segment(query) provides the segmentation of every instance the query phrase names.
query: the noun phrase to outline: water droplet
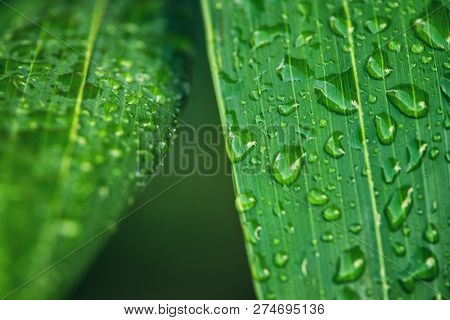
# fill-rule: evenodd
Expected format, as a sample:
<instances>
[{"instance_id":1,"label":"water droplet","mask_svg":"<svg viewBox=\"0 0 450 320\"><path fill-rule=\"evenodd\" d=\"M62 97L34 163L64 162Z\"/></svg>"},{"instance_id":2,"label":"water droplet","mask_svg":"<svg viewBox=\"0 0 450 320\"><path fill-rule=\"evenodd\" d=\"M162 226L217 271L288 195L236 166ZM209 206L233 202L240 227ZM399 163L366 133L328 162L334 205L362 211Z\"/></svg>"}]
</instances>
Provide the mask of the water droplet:
<instances>
[{"instance_id":1,"label":"water droplet","mask_svg":"<svg viewBox=\"0 0 450 320\"><path fill-rule=\"evenodd\" d=\"M376 103L378 99L377 96L376 96L372 94L371 93L368 97L368 99L369 103L374 104Z\"/></svg>"},{"instance_id":2,"label":"water droplet","mask_svg":"<svg viewBox=\"0 0 450 320\"><path fill-rule=\"evenodd\" d=\"M345 96L343 92L348 93L348 90L342 91L334 84L330 82L325 81L315 80L313 86L314 90L318 98L318 102L320 103L332 111L339 114L346 115L352 114L358 110L359 106L356 100L353 100L346 96Z\"/></svg>"},{"instance_id":3,"label":"water droplet","mask_svg":"<svg viewBox=\"0 0 450 320\"><path fill-rule=\"evenodd\" d=\"M414 85L406 84L408 85L400 85L393 88L385 92L389 100L399 111L408 116L414 118L420 118L426 116L428 109L428 94Z\"/></svg>"},{"instance_id":4,"label":"water droplet","mask_svg":"<svg viewBox=\"0 0 450 320\"><path fill-rule=\"evenodd\" d=\"M334 238L333 234L330 232L326 232L321 236L321 240L324 242L333 242Z\"/></svg>"},{"instance_id":5,"label":"water droplet","mask_svg":"<svg viewBox=\"0 0 450 320\"><path fill-rule=\"evenodd\" d=\"M413 21L413 28L418 38L420 39L429 46L434 49L447 50L449 49L449 44L448 40L440 31L437 27L425 19L420 18Z\"/></svg>"},{"instance_id":6,"label":"water droplet","mask_svg":"<svg viewBox=\"0 0 450 320\"><path fill-rule=\"evenodd\" d=\"M397 256L402 257L406 255L406 246L399 242L395 242L392 244L392 248L394 252Z\"/></svg>"},{"instance_id":7,"label":"water droplet","mask_svg":"<svg viewBox=\"0 0 450 320\"><path fill-rule=\"evenodd\" d=\"M274 211L275 216L280 217L286 214L284 207L280 201L276 202L273 208L273 213Z\"/></svg>"},{"instance_id":8,"label":"water droplet","mask_svg":"<svg viewBox=\"0 0 450 320\"><path fill-rule=\"evenodd\" d=\"M341 211L338 207L334 205L331 205L325 209L322 214L323 218L327 221L335 221L341 218Z\"/></svg>"},{"instance_id":9,"label":"water droplet","mask_svg":"<svg viewBox=\"0 0 450 320\"><path fill-rule=\"evenodd\" d=\"M248 191L250 192L246 192L238 194L235 201L235 205L238 211L238 212L242 213L250 210L255 207L256 203L256 199L252 192Z\"/></svg>"},{"instance_id":10,"label":"water droplet","mask_svg":"<svg viewBox=\"0 0 450 320\"><path fill-rule=\"evenodd\" d=\"M274 265L281 268L285 267L288 262L289 258L289 256L286 252L282 251L280 252L275 253L273 261L274 261Z\"/></svg>"},{"instance_id":11,"label":"water droplet","mask_svg":"<svg viewBox=\"0 0 450 320\"><path fill-rule=\"evenodd\" d=\"M292 103L288 104L280 104L277 109L280 114L284 116L287 116L291 114L296 110L299 105L298 103Z\"/></svg>"},{"instance_id":12,"label":"water droplet","mask_svg":"<svg viewBox=\"0 0 450 320\"><path fill-rule=\"evenodd\" d=\"M326 143L324 147L325 151L332 157L337 159L342 157L345 153L345 151L342 144L343 134L342 132L338 131L336 131L330 136Z\"/></svg>"},{"instance_id":13,"label":"water droplet","mask_svg":"<svg viewBox=\"0 0 450 320\"><path fill-rule=\"evenodd\" d=\"M310 31L303 31L305 32L301 32L296 39L295 44L295 46L296 48L304 46L310 44L314 38L314 32Z\"/></svg>"},{"instance_id":14,"label":"water droplet","mask_svg":"<svg viewBox=\"0 0 450 320\"><path fill-rule=\"evenodd\" d=\"M300 174L305 154L301 147L297 146L290 146L288 147L283 147L283 149L277 153L274 159L272 168L272 172L274 177L277 182L283 185L287 186L293 184L297 179Z\"/></svg>"},{"instance_id":15,"label":"water droplet","mask_svg":"<svg viewBox=\"0 0 450 320\"><path fill-rule=\"evenodd\" d=\"M435 147L433 147L430 151L430 158L433 160L437 159L440 153L440 152L439 148Z\"/></svg>"},{"instance_id":16,"label":"water droplet","mask_svg":"<svg viewBox=\"0 0 450 320\"><path fill-rule=\"evenodd\" d=\"M245 129L241 130L236 129L235 131L229 130L228 132L227 149L230 160L234 163L236 163L244 159L251 151L257 144L256 140L254 136L250 131Z\"/></svg>"},{"instance_id":17,"label":"water droplet","mask_svg":"<svg viewBox=\"0 0 450 320\"><path fill-rule=\"evenodd\" d=\"M375 34L383 31L387 29L389 25L390 21L388 18L382 17L377 17L377 20L367 20L364 24L364 25L369 32L373 34Z\"/></svg>"},{"instance_id":18,"label":"water droplet","mask_svg":"<svg viewBox=\"0 0 450 320\"><path fill-rule=\"evenodd\" d=\"M345 38L350 34L354 32L354 28L349 30L347 27L347 24L345 18L340 14L336 15L334 15L330 16L329 21L329 25L333 33L340 37Z\"/></svg>"},{"instance_id":19,"label":"water droplet","mask_svg":"<svg viewBox=\"0 0 450 320\"><path fill-rule=\"evenodd\" d=\"M327 194L320 190L313 188L315 189L311 189L308 194L307 199L310 204L319 206L322 205L326 204L329 200L329 198Z\"/></svg>"},{"instance_id":20,"label":"water droplet","mask_svg":"<svg viewBox=\"0 0 450 320\"><path fill-rule=\"evenodd\" d=\"M412 44L411 49L412 53L417 54L422 54L424 50L424 46L420 43L416 43L418 44Z\"/></svg>"},{"instance_id":21,"label":"water droplet","mask_svg":"<svg viewBox=\"0 0 450 320\"><path fill-rule=\"evenodd\" d=\"M388 44L388 49L394 52L398 53L400 52L402 47L401 44L393 40L391 40Z\"/></svg>"},{"instance_id":22,"label":"water droplet","mask_svg":"<svg viewBox=\"0 0 450 320\"><path fill-rule=\"evenodd\" d=\"M244 234L245 238L249 243L253 244L257 244L258 242L261 238L262 227L257 220L251 220L245 222L243 230L244 230Z\"/></svg>"},{"instance_id":23,"label":"water droplet","mask_svg":"<svg viewBox=\"0 0 450 320\"><path fill-rule=\"evenodd\" d=\"M365 257L363 252L359 246L355 246L348 249L344 250L340 257L337 264L337 269L333 279L337 283L344 283L356 281L358 279L363 275L366 266Z\"/></svg>"},{"instance_id":24,"label":"water droplet","mask_svg":"<svg viewBox=\"0 0 450 320\"><path fill-rule=\"evenodd\" d=\"M251 43L253 49L256 49L269 44L273 42L276 38L281 36L284 34L285 30L285 25L283 24L279 24L271 27L265 27L258 30L254 31L252 36Z\"/></svg>"},{"instance_id":25,"label":"water droplet","mask_svg":"<svg viewBox=\"0 0 450 320\"><path fill-rule=\"evenodd\" d=\"M271 274L271 273L264 259L261 255L256 254L254 255L253 255L251 259L253 263L251 263L251 268L252 276L256 281L261 282L265 282L270 278Z\"/></svg>"},{"instance_id":26,"label":"water droplet","mask_svg":"<svg viewBox=\"0 0 450 320\"><path fill-rule=\"evenodd\" d=\"M428 144L422 141L415 139L414 139L412 143L408 144L407 147L408 163L406 171L409 172L413 171L420 167L428 147Z\"/></svg>"},{"instance_id":27,"label":"water droplet","mask_svg":"<svg viewBox=\"0 0 450 320\"><path fill-rule=\"evenodd\" d=\"M359 234L362 230L362 228L361 224L357 223L354 223L350 225L348 229L351 233L357 235L355 234Z\"/></svg>"},{"instance_id":28,"label":"water droplet","mask_svg":"<svg viewBox=\"0 0 450 320\"><path fill-rule=\"evenodd\" d=\"M413 187L404 186L395 190L390 199L385 209L385 213L389 222L391 230L395 231L399 229L409 214L411 210L413 201L412 200Z\"/></svg>"},{"instance_id":29,"label":"water droplet","mask_svg":"<svg viewBox=\"0 0 450 320\"><path fill-rule=\"evenodd\" d=\"M384 163L383 168L382 166L383 174L383 180L388 184L389 184L393 183L396 177L397 177L401 170L400 164L398 160L392 157L389 157Z\"/></svg>"},{"instance_id":30,"label":"water droplet","mask_svg":"<svg viewBox=\"0 0 450 320\"><path fill-rule=\"evenodd\" d=\"M437 227L432 223L428 223L423 233L423 239L429 243L431 244L435 244L439 242L439 235Z\"/></svg>"},{"instance_id":31,"label":"water droplet","mask_svg":"<svg viewBox=\"0 0 450 320\"><path fill-rule=\"evenodd\" d=\"M383 51L377 50L373 55L368 58L366 65L366 70L372 78L379 80L386 78L386 77L392 73L393 69L388 66L388 63L387 56Z\"/></svg>"},{"instance_id":32,"label":"water droplet","mask_svg":"<svg viewBox=\"0 0 450 320\"><path fill-rule=\"evenodd\" d=\"M417 251L414 256L412 261L413 261L408 271L405 271L404 275L399 278L399 281L402 287L406 292L410 293L414 291L415 282L419 280L428 281L434 280L438 275L439 272L438 263L436 256L431 250L425 247L420 247Z\"/></svg>"},{"instance_id":33,"label":"water droplet","mask_svg":"<svg viewBox=\"0 0 450 320\"><path fill-rule=\"evenodd\" d=\"M293 58L294 57L285 56L283 60L280 64L277 69L277 73L282 81L287 82L297 81L303 84L307 82L309 77L313 74L312 70L309 67L306 60Z\"/></svg>"},{"instance_id":34,"label":"water droplet","mask_svg":"<svg viewBox=\"0 0 450 320\"><path fill-rule=\"evenodd\" d=\"M381 143L386 145L391 144L394 140L396 132L396 123L394 119L392 117L385 113L381 113L381 114L376 115L374 119L375 121L375 125L378 138L379 139Z\"/></svg>"}]
</instances>

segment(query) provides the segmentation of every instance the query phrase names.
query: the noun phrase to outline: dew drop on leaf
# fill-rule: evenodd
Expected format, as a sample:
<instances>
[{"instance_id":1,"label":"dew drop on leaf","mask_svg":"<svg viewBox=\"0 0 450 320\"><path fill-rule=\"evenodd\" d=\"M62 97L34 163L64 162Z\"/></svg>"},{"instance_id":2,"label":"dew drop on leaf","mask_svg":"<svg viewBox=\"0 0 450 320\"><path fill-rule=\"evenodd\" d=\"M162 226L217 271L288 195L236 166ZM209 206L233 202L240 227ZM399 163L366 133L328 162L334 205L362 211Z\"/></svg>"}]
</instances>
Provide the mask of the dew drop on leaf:
<instances>
[{"instance_id":1,"label":"dew drop on leaf","mask_svg":"<svg viewBox=\"0 0 450 320\"><path fill-rule=\"evenodd\" d=\"M326 204L329 200L329 199L328 195L324 192L318 189L314 188L315 189L311 189L308 194L307 199L310 204L318 206Z\"/></svg>"},{"instance_id":2,"label":"dew drop on leaf","mask_svg":"<svg viewBox=\"0 0 450 320\"><path fill-rule=\"evenodd\" d=\"M385 113L381 113L381 114L376 115L374 119L375 121L375 125L377 136L381 143L386 145L391 144L394 140L396 132L396 123L394 119L392 117Z\"/></svg>"},{"instance_id":3,"label":"dew drop on leaf","mask_svg":"<svg viewBox=\"0 0 450 320\"><path fill-rule=\"evenodd\" d=\"M435 279L439 275L439 270L437 258L435 254L429 249L425 247L420 247L414 255L412 261L410 268L404 272L404 273L399 279L401 286L405 291L409 293L413 292L415 287L415 283L419 280L426 281L430 281Z\"/></svg>"},{"instance_id":4,"label":"dew drop on leaf","mask_svg":"<svg viewBox=\"0 0 450 320\"><path fill-rule=\"evenodd\" d=\"M379 33L385 30L389 27L390 21L388 18L384 17L377 17L377 20L371 20L373 19L367 20L364 24L365 28L371 33L374 34Z\"/></svg>"},{"instance_id":5,"label":"dew drop on leaf","mask_svg":"<svg viewBox=\"0 0 450 320\"><path fill-rule=\"evenodd\" d=\"M328 139L324 147L325 151L332 157L337 159L342 157L345 153L345 151L342 144L343 134L342 132L338 131L332 133L332 134Z\"/></svg>"},{"instance_id":6,"label":"dew drop on leaf","mask_svg":"<svg viewBox=\"0 0 450 320\"><path fill-rule=\"evenodd\" d=\"M327 221L335 221L341 218L341 211L338 207L334 205L331 205L325 209L322 214L323 218Z\"/></svg>"},{"instance_id":7,"label":"dew drop on leaf","mask_svg":"<svg viewBox=\"0 0 450 320\"><path fill-rule=\"evenodd\" d=\"M408 85L399 85L390 89L385 92L390 102L401 112L407 116L414 118L420 118L426 116L428 109L428 94L414 85L406 84Z\"/></svg>"},{"instance_id":8,"label":"dew drop on leaf","mask_svg":"<svg viewBox=\"0 0 450 320\"><path fill-rule=\"evenodd\" d=\"M408 163L406 171L409 172L413 171L419 168L422 163L423 159L428 148L428 144L422 141L415 139L407 146L407 153Z\"/></svg>"},{"instance_id":9,"label":"dew drop on leaf","mask_svg":"<svg viewBox=\"0 0 450 320\"><path fill-rule=\"evenodd\" d=\"M248 211L255 207L256 203L256 198L252 192L248 191L248 192L241 193L237 195L235 202L236 209L241 213Z\"/></svg>"},{"instance_id":10,"label":"dew drop on leaf","mask_svg":"<svg viewBox=\"0 0 450 320\"><path fill-rule=\"evenodd\" d=\"M412 198L413 188L408 186L404 186L399 188L394 191L385 209L385 213L387 217L391 230L395 231L399 229L408 216L411 210L412 206Z\"/></svg>"},{"instance_id":11,"label":"dew drop on leaf","mask_svg":"<svg viewBox=\"0 0 450 320\"><path fill-rule=\"evenodd\" d=\"M431 244L435 244L439 242L439 235L438 230L435 224L431 223L428 223L423 233L423 239L427 242Z\"/></svg>"},{"instance_id":12,"label":"dew drop on leaf","mask_svg":"<svg viewBox=\"0 0 450 320\"><path fill-rule=\"evenodd\" d=\"M283 185L288 186L294 183L297 179L299 177L304 160L305 154L301 147L297 146L288 146L281 149L276 155L273 162L272 168L272 172L274 177L277 182Z\"/></svg>"},{"instance_id":13,"label":"dew drop on leaf","mask_svg":"<svg viewBox=\"0 0 450 320\"><path fill-rule=\"evenodd\" d=\"M355 281L359 279L363 274L365 270L366 263L364 253L359 246L355 246L345 250L341 254L337 263L337 267L336 272L333 278L336 283L346 283Z\"/></svg>"}]
</instances>

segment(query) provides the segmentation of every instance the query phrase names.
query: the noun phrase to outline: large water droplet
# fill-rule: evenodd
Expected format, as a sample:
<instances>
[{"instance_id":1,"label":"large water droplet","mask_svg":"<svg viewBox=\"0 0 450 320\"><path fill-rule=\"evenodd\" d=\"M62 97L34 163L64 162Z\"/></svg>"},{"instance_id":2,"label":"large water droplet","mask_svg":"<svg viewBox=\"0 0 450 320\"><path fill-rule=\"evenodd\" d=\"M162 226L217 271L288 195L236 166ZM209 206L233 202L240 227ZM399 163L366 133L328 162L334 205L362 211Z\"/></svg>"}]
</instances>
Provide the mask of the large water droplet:
<instances>
[{"instance_id":1,"label":"large water droplet","mask_svg":"<svg viewBox=\"0 0 450 320\"><path fill-rule=\"evenodd\" d=\"M432 223L428 223L423 233L423 239L429 243L431 244L435 244L439 242L439 235L437 227Z\"/></svg>"},{"instance_id":2,"label":"large water droplet","mask_svg":"<svg viewBox=\"0 0 450 320\"><path fill-rule=\"evenodd\" d=\"M345 151L342 144L343 134L342 132L338 131L332 133L332 134L327 141L324 147L325 151L332 157L337 159L341 157L345 154Z\"/></svg>"},{"instance_id":3,"label":"large water droplet","mask_svg":"<svg viewBox=\"0 0 450 320\"><path fill-rule=\"evenodd\" d=\"M418 38L419 38L432 48L436 49L445 50L449 50L449 44L448 37L444 36L441 32L435 25L423 18L418 18L413 23L413 28Z\"/></svg>"},{"instance_id":4,"label":"large water droplet","mask_svg":"<svg viewBox=\"0 0 450 320\"><path fill-rule=\"evenodd\" d=\"M408 116L414 118L418 118L426 116L428 109L428 94L414 85L407 84L405 85L399 85L385 92L389 100L399 111Z\"/></svg>"},{"instance_id":5,"label":"large water droplet","mask_svg":"<svg viewBox=\"0 0 450 320\"><path fill-rule=\"evenodd\" d=\"M387 145L387 144L391 144L394 140L396 132L396 123L394 119L392 117L385 113L381 113L381 114L376 115L374 119L375 121L375 125L378 138L380 142Z\"/></svg>"},{"instance_id":6,"label":"large water droplet","mask_svg":"<svg viewBox=\"0 0 450 320\"><path fill-rule=\"evenodd\" d=\"M300 85L307 83L308 78L312 76L313 72L309 67L306 60L293 58L294 57L285 56L283 60L277 68L277 73L281 80L285 82L291 82L293 81L300 82Z\"/></svg>"},{"instance_id":7,"label":"large water droplet","mask_svg":"<svg viewBox=\"0 0 450 320\"><path fill-rule=\"evenodd\" d=\"M330 16L329 21L329 25L333 33L343 38L349 37L347 36L355 31L353 26L352 29L348 29L344 13L338 13L335 15ZM352 22L352 26L354 25Z\"/></svg>"},{"instance_id":8,"label":"large water droplet","mask_svg":"<svg viewBox=\"0 0 450 320\"><path fill-rule=\"evenodd\" d=\"M323 212L323 218L327 221L335 221L341 218L341 211L338 207L334 205L330 205L330 206L326 208Z\"/></svg>"},{"instance_id":9,"label":"large water droplet","mask_svg":"<svg viewBox=\"0 0 450 320\"><path fill-rule=\"evenodd\" d=\"M390 21L388 18L384 17L377 17L377 20L367 20L364 24L364 25L369 32L373 34L375 34L383 31L387 29L390 23Z\"/></svg>"},{"instance_id":10,"label":"large water droplet","mask_svg":"<svg viewBox=\"0 0 450 320\"><path fill-rule=\"evenodd\" d=\"M404 186L395 190L390 199L385 209L385 213L389 222L390 228L394 231L398 230L406 219L412 207L412 198L413 188L408 186Z\"/></svg>"},{"instance_id":11,"label":"large water droplet","mask_svg":"<svg viewBox=\"0 0 450 320\"><path fill-rule=\"evenodd\" d=\"M337 283L344 283L356 281L358 279L363 275L366 265L364 253L359 246L355 246L348 249L344 250L339 259L337 265L337 269L333 279Z\"/></svg>"},{"instance_id":12,"label":"large water droplet","mask_svg":"<svg viewBox=\"0 0 450 320\"><path fill-rule=\"evenodd\" d=\"M368 58L366 65L366 70L372 78L379 80L386 78L386 77L392 73L393 69L389 67L387 63L388 63L387 56L383 51L377 50L373 55Z\"/></svg>"},{"instance_id":13,"label":"large water droplet","mask_svg":"<svg viewBox=\"0 0 450 320\"><path fill-rule=\"evenodd\" d=\"M359 105L356 98L356 86L352 69L350 69L343 73L338 75L330 75L323 79L314 81L313 88L319 102L333 112L344 115L348 115L357 111L360 106Z\"/></svg>"},{"instance_id":14,"label":"large water droplet","mask_svg":"<svg viewBox=\"0 0 450 320\"><path fill-rule=\"evenodd\" d=\"M247 211L255 207L256 203L256 199L253 193L249 191L242 193L238 194L235 201L235 205L238 211L238 212L242 213Z\"/></svg>"},{"instance_id":15,"label":"large water droplet","mask_svg":"<svg viewBox=\"0 0 450 320\"><path fill-rule=\"evenodd\" d=\"M267 45L271 43L278 37L282 36L285 32L285 25L283 24L279 24L274 26L269 27L265 27L255 31L253 33L251 41L252 48L254 49Z\"/></svg>"},{"instance_id":16,"label":"large water droplet","mask_svg":"<svg viewBox=\"0 0 450 320\"><path fill-rule=\"evenodd\" d=\"M437 258L435 254L429 249L425 247L420 247L417 251L414 256L409 270L405 271L404 275L400 277L399 281L402 287L406 292L410 293L414 291L415 282L419 280L426 281L430 281L435 279L438 275L439 271Z\"/></svg>"},{"instance_id":17,"label":"large water droplet","mask_svg":"<svg viewBox=\"0 0 450 320\"><path fill-rule=\"evenodd\" d=\"M300 174L302 165L304 160L305 154L302 148L298 146L290 146L286 147L283 147L276 155L273 162L272 171L275 180L281 184L286 186L290 185L295 182Z\"/></svg>"},{"instance_id":18,"label":"large water droplet","mask_svg":"<svg viewBox=\"0 0 450 320\"><path fill-rule=\"evenodd\" d=\"M421 164L428 148L428 144L422 141L415 139L407 146L408 163L406 171L409 172L413 171L420 167Z\"/></svg>"},{"instance_id":19,"label":"large water droplet","mask_svg":"<svg viewBox=\"0 0 450 320\"><path fill-rule=\"evenodd\" d=\"M326 204L329 200L329 198L327 194L322 191L318 189L311 189L308 194L307 199L309 203L313 205L317 205L317 206Z\"/></svg>"}]
</instances>

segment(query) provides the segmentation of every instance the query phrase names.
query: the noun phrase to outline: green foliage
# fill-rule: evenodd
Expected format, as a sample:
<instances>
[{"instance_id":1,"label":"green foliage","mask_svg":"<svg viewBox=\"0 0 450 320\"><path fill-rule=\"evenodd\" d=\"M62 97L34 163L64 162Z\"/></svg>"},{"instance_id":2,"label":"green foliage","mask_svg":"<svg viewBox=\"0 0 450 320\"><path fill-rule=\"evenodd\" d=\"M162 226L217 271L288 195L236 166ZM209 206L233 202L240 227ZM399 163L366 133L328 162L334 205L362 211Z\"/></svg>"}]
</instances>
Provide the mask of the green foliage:
<instances>
[{"instance_id":1,"label":"green foliage","mask_svg":"<svg viewBox=\"0 0 450 320\"><path fill-rule=\"evenodd\" d=\"M301 0L297 1L275 0L228 1L202 0L210 60L222 122L226 128L226 135L237 196L236 203L240 216L256 290L259 298L300 299L415 299L448 298L450 289L449 268L450 241L449 224L449 131L450 127L448 87L449 69L449 4L443 1L404 0L400 1Z\"/></svg>"},{"instance_id":2,"label":"green foliage","mask_svg":"<svg viewBox=\"0 0 450 320\"><path fill-rule=\"evenodd\" d=\"M104 234L111 232L120 213L131 203L138 188L157 168L171 143L176 112L184 100L187 44L179 35L178 7L173 7L173 2L158 0L149 1L105 0L20 1L0 2L0 297L17 298L59 298L80 275L90 259L105 240Z\"/></svg>"}]
</instances>

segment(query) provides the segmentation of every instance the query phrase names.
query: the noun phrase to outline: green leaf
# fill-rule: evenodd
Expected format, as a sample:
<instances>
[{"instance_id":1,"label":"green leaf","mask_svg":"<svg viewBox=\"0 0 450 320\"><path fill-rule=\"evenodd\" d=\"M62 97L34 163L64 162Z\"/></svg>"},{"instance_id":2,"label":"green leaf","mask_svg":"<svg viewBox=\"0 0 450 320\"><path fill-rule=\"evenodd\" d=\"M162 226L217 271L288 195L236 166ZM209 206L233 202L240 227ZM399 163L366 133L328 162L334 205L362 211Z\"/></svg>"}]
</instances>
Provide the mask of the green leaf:
<instances>
[{"instance_id":1,"label":"green leaf","mask_svg":"<svg viewBox=\"0 0 450 320\"><path fill-rule=\"evenodd\" d=\"M114 230L118 216L131 203L139 185L143 185L158 167L171 143L176 114L184 99L187 46L180 32L182 26L178 3L160 0L148 1L107 0L13 1L0 3L0 280L0 297L38 299L60 297L82 273L89 261L105 240L104 235Z\"/></svg>"},{"instance_id":2,"label":"green leaf","mask_svg":"<svg viewBox=\"0 0 450 320\"><path fill-rule=\"evenodd\" d=\"M233 160L233 177L249 260L258 297L269 299L440 299L449 297L449 184L449 123L448 86L449 4L443 1L353 1L273 0L227 1L202 0L210 61L220 113L229 149L234 148L229 131L253 133L252 148ZM234 123L229 123L229 114L234 114Z\"/></svg>"}]
</instances>

